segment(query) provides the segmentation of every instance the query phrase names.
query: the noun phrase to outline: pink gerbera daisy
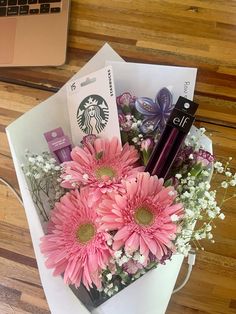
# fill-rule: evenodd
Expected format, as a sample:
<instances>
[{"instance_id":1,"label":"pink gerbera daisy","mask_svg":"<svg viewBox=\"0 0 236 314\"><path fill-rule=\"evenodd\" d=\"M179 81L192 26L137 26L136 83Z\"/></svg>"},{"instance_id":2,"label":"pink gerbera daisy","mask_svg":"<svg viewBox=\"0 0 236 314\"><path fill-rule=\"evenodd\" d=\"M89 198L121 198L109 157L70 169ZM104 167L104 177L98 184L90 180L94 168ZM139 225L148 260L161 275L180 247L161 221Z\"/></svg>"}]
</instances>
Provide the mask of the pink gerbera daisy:
<instances>
[{"instance_id":1,"label":"pink gerbera daisy","mask_svg":"<svg viewBox=\"0 0 236 314\"><path fill-rule=\"evenodd\" d=\"M137 150L132 146L125 144L123 149L117 137L111 140L103 139L96 139L93 144L88 143L83 148L77 147L74 148L71 153L72 161L64 163L64 172L62 176L63 181L62 181L61 185L66 188L72 188L89 185L92 190L93 198L96 200L100 198L102 194L123 188L121 183L122 179L127 179L135 175L138 171L142 171L143 167L135 167L134 165L139 158Z\"/></svg>"},{"instance_id":2,"label":"pink gerbera daisy","mask_svg":"<svg viewBox=\"0 0 236 314\"><path fill-rule=\"evenodd\" d=\"M102 231L98 231L97 214L94 208L88 207L88 199L89 195L85 189L79 193L77 190L69 193L62 197L59 203L57 203L51 214L50 233L44 236L40 245L41 251L47 258L46 265L49 268L54 268L54 275L59 275L64 273L64 280L66 284L73 284L79 287L81 280L88 290L94 284L101 289L101 281L99 277L100 271L108 266L111 255L111 251L107 245L107 241L111 236L107 233Z\"/></svg>"},{"instance_id":3,"label":"pink gerbera daisy","mask_svg":"<svg viewBox=\"0 0 236 314\"><path fill-rule=\"evenodd\" d=\"M137 174L137 180L133 179L129 181L124 182L126 193L122 195L112 193L105 195L100 205L98 210L101 216L102 225L100 230L118 230L114 237L113 249L117 250L124 246L126 251L133 253L139 249L141 254L147 258L150 252L159 260L170 251L174 251L174 246L172 241L175 237L177 230L177 226L172 220L172 216L179 217L182 215L182 203L173 204L176 195L176 193L173 187L164 188L163 183L163 179L158 179L157 176L150 176L148 172Z\"/></svg>"}]
</instances>

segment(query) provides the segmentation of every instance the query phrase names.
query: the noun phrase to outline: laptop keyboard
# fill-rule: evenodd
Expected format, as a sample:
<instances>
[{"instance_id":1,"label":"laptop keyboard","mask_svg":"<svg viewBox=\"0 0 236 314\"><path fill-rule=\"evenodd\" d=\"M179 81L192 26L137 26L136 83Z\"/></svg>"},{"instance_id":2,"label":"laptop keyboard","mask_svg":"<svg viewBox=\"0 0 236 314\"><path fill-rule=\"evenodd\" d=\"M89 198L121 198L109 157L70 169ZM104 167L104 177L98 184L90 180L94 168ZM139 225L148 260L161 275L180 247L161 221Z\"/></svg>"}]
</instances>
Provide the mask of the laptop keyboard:
<instances>
[{"instance_id":1,"label":"laptop keyboard","mask_svg":"<svg viewBox=\"0 0 236 314\"><path fill-rule=\"evenodd\" d=\"M59 13L61 12L61 8L60 4L61 0L0 0L0 17L10 16L25 15L35 15L40 14L55 13Z\"/></svg>"}]
</instances>

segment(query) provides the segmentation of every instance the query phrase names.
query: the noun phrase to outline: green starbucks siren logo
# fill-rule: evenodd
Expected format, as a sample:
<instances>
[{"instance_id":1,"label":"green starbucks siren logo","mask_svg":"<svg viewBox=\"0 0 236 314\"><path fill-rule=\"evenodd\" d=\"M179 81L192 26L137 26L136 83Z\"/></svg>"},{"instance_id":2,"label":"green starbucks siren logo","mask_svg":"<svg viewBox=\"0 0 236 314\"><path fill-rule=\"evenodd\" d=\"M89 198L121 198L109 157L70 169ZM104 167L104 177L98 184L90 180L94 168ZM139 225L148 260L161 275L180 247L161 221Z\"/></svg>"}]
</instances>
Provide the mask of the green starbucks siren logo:
<instances>
[{"instance_id":1,"label":"green starbucks siren logo","mask_svg":"<svg viewBox=\"0 0 236 314\"><path fill-rule=\"evenodd\" d=\"M104 129L107 124L109 116L109 111L108 106L106 102L101 96L97 95L90 95L85 98L80 104L77 111L77 121L80 128L84 133L89 134L99 134Z\"/></svg>"}]
</instances>

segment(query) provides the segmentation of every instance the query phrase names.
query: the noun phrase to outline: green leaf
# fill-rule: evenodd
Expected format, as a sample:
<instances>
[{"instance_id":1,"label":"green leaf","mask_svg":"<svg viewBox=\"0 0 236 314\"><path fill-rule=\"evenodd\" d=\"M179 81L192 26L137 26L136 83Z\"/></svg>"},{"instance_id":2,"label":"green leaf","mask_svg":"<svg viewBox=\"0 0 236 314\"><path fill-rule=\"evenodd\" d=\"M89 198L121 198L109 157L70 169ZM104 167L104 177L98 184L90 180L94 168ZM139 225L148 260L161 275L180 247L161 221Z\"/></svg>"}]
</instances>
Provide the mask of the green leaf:
<instances>
[{"instance_id":1,"label":"green leaf","mask_svg":"<svg viewBox=\"0 0 236 314\"><path fill-rule=\"evenodd\" d=\"M164 182L164 186L167 187L172 185L173 183L171 178L169 179Z\"/></svg>"},{"instance_id":2,"label":"green leaf","mask_svg":"<svg viewBox=\"0 0 236 314\"><path fill-rule=\"evenodd\" d=\"M196 177L200 174L203 169L202 165L203 164L199 163L197 164L192 168L191 173L190 171L191 176L195 176Z\"/></svg>"},{"instance_id":3,"label":"green leaf","mask_svg":"<svg viewBox=\"0 0 236 314\"><path fill-rule=\"evenodd\" d=\"M125 114L129 114L131 112L130 107L131 106L124 105L122 108L123 113Z\"/></svg>"},{"instance_id":4,"label":"green leaf","mask_svg":"<svg viewBox=\"0 0 236 314\"><path fill-rule=\"evenodd\" d=\"M128 142L128 133L124 131L121 131L121 139L123 144L126 144L124 143Z\"/></svg>"},{"instance_id":5,"label":"green leaf","mask_svg":"<svg viewBox=\"0 0 236 314\"><path fill-rule=\"evenodd\" d=\"M98 160L100 160L101 159L103 155L103 151L101 151L95 154L97 155L94 157Z\"/></svg>"}]
</instances>

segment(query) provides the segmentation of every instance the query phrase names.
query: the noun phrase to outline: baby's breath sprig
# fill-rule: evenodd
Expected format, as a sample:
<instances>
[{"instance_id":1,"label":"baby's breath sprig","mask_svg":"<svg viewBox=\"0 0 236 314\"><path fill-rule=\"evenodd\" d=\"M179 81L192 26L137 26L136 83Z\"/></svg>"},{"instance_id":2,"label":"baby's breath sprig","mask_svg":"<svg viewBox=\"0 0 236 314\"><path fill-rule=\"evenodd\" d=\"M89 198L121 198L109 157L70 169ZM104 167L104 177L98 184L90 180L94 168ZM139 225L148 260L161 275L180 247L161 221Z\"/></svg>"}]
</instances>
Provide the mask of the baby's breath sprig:
<instances>
[{"instance_id":1,"label":"baby's breath sprig","mask_svg":"<svg viewBox=\"0 0 236 314\"><path fill-rule=\"evenodd\" d=\"M213 243L215 242L213 238L212 230L215 226L214 221L216 218L223 220L226 216L221 212L221 208L225 202L235 197L236 197L236 193L234 193L229 197L227 197L227 191L230 186L235 188L236 184L236 174L231 173L227 163L226 168L221 162L215 162L214 167L215 172L224 176L225 177L216 190L211 190L211 185L207 180L210 176L211 170L202 168L202 169L197 176L193 176L189 173L185 176L179 173L174 176L180 181L177 187L178 194L177 202L182 202L185 210L185 213L181 223L181 231L176 239L176 246L178 251L183 254L187 255L193 244L196 249L204 249L200 243L200 240L207 239ZM222 193L221 189L225 189L225 193Z\"/></svg>"},{"instance_id":2,"label":"baby's breath sprig","mask_svg":"<svg viewBox=\"0 0 236 314\"><path fill-rule=\"evenodd\" d=\"M219 161L213 162L213 156L206 152L200 144L200 137L205 133L205 129L201 128L199 136L195 136L189 135L185 143L186 146L181 154L180 159L182 163L172 181L177 181L177 190L178 194L177 201L182 202L185 213L181 223L179 221L180 231L175 241L178 252L187 255L193 244L196 249L204 249L200 242L203 239L207 239L214 243L212 230L216 227L214 222L216 218L223 220L225 216L221 209L224 203L236 197L236 184L236 174L231 171L230 166L231 156L225 164ZM210 180L214 183L216 180L216 176L220 176L221 180L218 186L215 190L211 189ZM182 167L188 163L190 167ZM192 149L193 153L191 152L190 148Z\"/></svg>"},{"instance_id":3,"label":"baby's breath sprig","mask_svg":"<svg viewBox=\"0 0 236 314\"><path fill-rule=\"evenodd\" d=\"M224 203L236 197L236 191L233 193L229 193L229 189L234 190L236 186L236 171L234 174L232 171L230 167L230 163L233 157L229 157L226 163L224 164L221 162L217 161L214 165L215 174L213 178L214 180L217 175L221 175L224 176L224 180L220 182L220 183L217 188L217 190L224 190L223 194L222 192L222 197L220 202L220 206L223 206Z\"/></svg>"},{"instance_id":4,"label":"baby's breath sprig","mask_svg":"<svg viewBox=\"0 0 236 314\"><path fill-rule=\"evenodd\" d=\"M52 156L49 152L44 152L40 155L31 153L27 150L25 154L27 161L25 164L21 165L21 167L26 176L29 181L31 189L30 190L34 202L38 209L40 214L45 222L49 220L49 216L48 214L49 210L53 208L56 201L58 201L65 192L64 188L60 187L60 176L62 168Z\"/></svg>"}]
</instances>

